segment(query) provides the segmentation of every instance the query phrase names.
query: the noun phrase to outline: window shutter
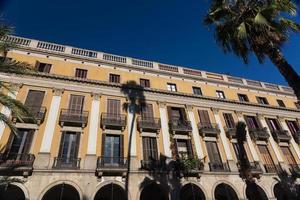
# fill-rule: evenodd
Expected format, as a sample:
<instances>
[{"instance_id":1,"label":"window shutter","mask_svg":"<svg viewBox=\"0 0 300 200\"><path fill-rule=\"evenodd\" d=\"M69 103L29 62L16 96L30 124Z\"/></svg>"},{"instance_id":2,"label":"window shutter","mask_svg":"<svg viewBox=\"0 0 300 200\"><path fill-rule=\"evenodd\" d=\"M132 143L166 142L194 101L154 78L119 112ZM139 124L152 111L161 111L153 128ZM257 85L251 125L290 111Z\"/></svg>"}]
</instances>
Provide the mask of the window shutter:
<instances>
[{"instance_id":1,"label":"window shutter","mask_svg":"<svg viewBox=\"0 0 300 200\"><path fill-rule=\"evenodd\" d=\"M153 112L153 108L152 104L147 104L143 107L142 108L142 118L153 118L154 116Z\"/></svg>"},{"instance_id":2,"label":"window shutter","mask_svg":"<svg viewBox=\"0 0 300 200\"><path fill-rule=\"evenodd\" d=\"M107 102L107 113L114 115L119 115L120 113L120 106L121 108L120 100L110 99L108 99Z\"/></svg>"},{"instance_id":3,"label":"window shutter","mask_svg":"<svg viewBox=\"0 0 300 200\"><path fill-rule=\"evenodd\" d=\"M125 157L124 154L124 135L120 135L120 157L124 158Z\"/></svg>"},{"instance_id":4,"label":"window shutter","mask_svg":"<svg viewBox=\"0 0 300 200\"><path fill-rule=\"evenodd\" d=\"M172 110L170 106L167 106L168 117L170 121L172 118Z\"/></svg>"},{"instance_id":5,"label":"window shutter","mask_svg":"<svg viewBox=\"0 0 300 200\"><path fill-rule=\"evenodd\" d=\"M77 113L81 113L83 109L84 100L84 96L78 95L70 95L69 108L70 111L73 112Z\"/></svg>"},{"instance_id":6,"label":"window shutter","mask_svg":"<svg viewBox=\"0 0 300 200\"><path fill-rule=\"evenodd\" d=\"M5 153L9 153L11 149L12 145L15 135L12 131L9 136L9 138L7 144L7 149L6 147Z\"/></svg>"},{"instance_id":7,"label":"window shutter","mask_svg":"<svg viewBox=\"0 0 300 200\"><path fill-rule=\"evenodd\" d=\"M44 93L43 91L29 90L29 91L26 98L25 103L26 106L31 107L41 107L44 97Z\"/></svg>"},{"instance_id":8,"label":"window shutter","mask_svg":"<svg viewBox=\"0 0 300 200\"><path fill-rule=\"evenodd\" d=\"M34 130L25 130L28 131L26 138L25 144L24 146L23 153L26 154L30 153L30 150L33 138L34 132Z\"/></svg>"},{"instance_id":9,"label":"window shutter","mask_svg":"<svg viewBox=\"0 0 300 200\"><path fill-rule=\"evenodd\" d=\"M46 64L44 70L45 73L50 73L51 65L52 64Z\"/></svg>"},{"instance_id":10,"label":"window shutter","mask_svg":"<svg viewBox=\"0 0 300 200\"><path fill-rule=\"evenodd\" d=\"M102 139L101 143L102 141L101 146L101 156L105 156L105 138L106 134L102 133Z\"/></svg>"},{"instance_id":11,"label":"window shutter","mask_svg":"<svg viewBox=\"0 0 300 200\"><path fill-rule=\"evenodd\" d=\"M155 160L158 160L157 143L156 137L152 137L151 139L152 143L152 155Z\"/></svg>"},{"instance_id":12,"label":"window shutter","mask_svg":"<svg viewBox=\"0 0 300 200\"><path fill-rule=\"evenodd\" d=\"M210 124L210 120L209 115L207 110L198 110L199 117L200 119L200 123L205 125L206 124Z\"/></svg>"},{"instance_id":13,"label":"window shutter","mask_svg":"<svg viewBox=\"0 0 300 200\"><path fill-rule=\"evenodd\" d=\"M180 112L183 119L185 122L187 120L187 116L186 113L185 108L180 108Z\"/></svg>"},{"instance_id":14,"label":"window shutter","mask_svg":"<svg viewBox=\"0 0 300 200\"><path fill-rule=\"evenodd\" d=\"M74 154L74 158L78 158L79 151L80 145L80 140L81 134L82 133L78 132L76 134L76 142Z\"/></svg>"},{"instance_id":15,"label":"window shutter","mask_svg":"<svg viewBox=\"0 0 300 200\"><path fill-rule=\"evenodd\" d=\"M60 157L64 156L62 155L63 153L63 146L65 138L66 132L63 132L61 135L61 139L60 143L59 154L58 153L59 157Z\"/></svg>"}]
</instances>

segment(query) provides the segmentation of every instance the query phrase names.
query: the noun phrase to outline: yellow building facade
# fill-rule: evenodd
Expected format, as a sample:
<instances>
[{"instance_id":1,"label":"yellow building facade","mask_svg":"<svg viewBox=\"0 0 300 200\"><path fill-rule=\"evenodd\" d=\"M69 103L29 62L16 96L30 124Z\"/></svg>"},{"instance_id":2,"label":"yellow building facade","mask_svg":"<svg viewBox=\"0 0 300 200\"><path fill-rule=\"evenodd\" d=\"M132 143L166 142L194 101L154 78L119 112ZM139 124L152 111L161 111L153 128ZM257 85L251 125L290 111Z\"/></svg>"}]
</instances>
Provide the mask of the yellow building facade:
<instances>
[{"instance_id":1,"label":"yellow building facade","mask_svg":"<svg viewBox=\"0 0 300 200\"><path fill-rule=\"evenodd\" d=\"M38 200L58 199L89 200L119 199L138 200L155 199L159 200L220 199L255 199L252 193L258 193L265 199L281 199L278 195L279 187L275 179L282 170L292 173L300 173L300 109L292 89L288 87L198 70L82 49L14 36L4 38L19 45L7 53L9 58L31 64L38 72L24 75L0 73L0 80L12 84L15 89L7 94L24 103L32 112L36 120L29 118L21 120L6 108L1 106L1 113L12 118L20 133L20 137L16 137L5 124L0 124L0 145L2 149L0 171L2 176L9 175L23 179L23 183L14 183L3 191L7 198ZM241 146L246 151L243 155L248 161L252 181L249 185L240 172ZM246 124L246 141L241 145L237 137L235 125L239 122Z\"/></svg>"}]
</instances>

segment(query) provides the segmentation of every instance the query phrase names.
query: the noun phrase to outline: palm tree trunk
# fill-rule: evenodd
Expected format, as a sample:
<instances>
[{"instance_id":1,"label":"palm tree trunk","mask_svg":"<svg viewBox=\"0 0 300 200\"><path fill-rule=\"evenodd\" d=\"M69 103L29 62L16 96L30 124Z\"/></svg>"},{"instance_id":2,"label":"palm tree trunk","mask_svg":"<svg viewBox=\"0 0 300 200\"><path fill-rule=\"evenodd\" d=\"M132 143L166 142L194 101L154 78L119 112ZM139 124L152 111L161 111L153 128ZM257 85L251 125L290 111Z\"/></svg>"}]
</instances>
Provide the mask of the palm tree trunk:
<instances>
[{"instance_id":1,"label":"palm tree trunk","mask_svg":"<svg viewBox=\"0 0 300 200\"><path fill-rule=\"evenodd\" d=\"M289 86L292 87L298 100L299 103L300 99L300 78L296 71L293 68L286 60L279 49L275 48L271 48L270 50L266 52L269 58L272 62L278 69L288 83Z\"/></svg>"}]
</instances>

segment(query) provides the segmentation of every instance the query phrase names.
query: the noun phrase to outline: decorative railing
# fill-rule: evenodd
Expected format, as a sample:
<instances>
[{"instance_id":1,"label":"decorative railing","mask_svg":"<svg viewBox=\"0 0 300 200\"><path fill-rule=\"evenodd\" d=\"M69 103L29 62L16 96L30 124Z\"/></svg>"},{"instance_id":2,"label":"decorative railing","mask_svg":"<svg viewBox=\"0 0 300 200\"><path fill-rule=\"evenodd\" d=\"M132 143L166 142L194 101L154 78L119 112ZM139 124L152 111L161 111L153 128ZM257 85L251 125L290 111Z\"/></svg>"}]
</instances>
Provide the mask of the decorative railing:
<instances>
[{"instance_id":1,"label":"decorative railing","mask_svg":"<svg viewBox=\"0 0 300 200\"><path fill-rule=\"evenodd\" d=\"M299 176L300 172L300 165L298 164L290 164L289 167L291 172L294 173L298 174Z\"/></svg>"},{"instance_id":2,"label":"decorative railing","mask_svg":"<svg viewBox=\"0 0 300 200\"><path fill-rule=\"evenodd\" d=\"M125 157L109 157L101 156L97 158L97 169L107 168L111 169L112 168L118 168L127 169L127 158Z\"/></svg>"},{"instance_id":3,"label":"decorative railing","mask_svg":"<svg viewBox=\"0 0 300 200\"><path fill-rule=\"evenodd\" d=\"M268 140L270 136L267 131L267 128L263 127L265 128L249 128L249 132L251 139L256 141L257 140L262 140L266 141Z\"/></svg>"},{"instance_id":4,"label":"decorative railing","mask_svg":"<svg viewBox=\"0 0 300 200\"><path fill-rule=\"evenodd\" d=\"M148 118L138 117L137 121L138 129L142 132L144 130L151 130L156 131L160 130L161 126L161 123L159 118Z\"/></svg>"},{"instance_id":5,"label":"decorative railing","mask_svg":"<svg viewBox=\"0 0 300 200\"><path fill-rule=\"evenodd\" d=\"M176 132L188 132L192 131L192 129L191 122L187 120L176 119L172 119L170 120L169 121L169 127L171 131Z\"/></svg>"},{"instance_id":6,"label":"decorative railing","mask_svg":"<svg viewBox=\"0 0 300 200\"><path fill-rule=\"evenodd\" d=\"M54 158L53 167L55 169L79 169L80 167L81 158L74 158L60 157L56 157Z\"/></svg>"},{"instance_id":7,"label":"decorative railing","mask_svg":"<svg viewBox=\"0 0 300 200\"><path fill-rule=\"evenodd\" d=\"M65 125L76 126L80 126L85 127L88 121L88 111L79 111L68 109L62 109L60 115L59 121L62 126Z\"/></svg>"},{"instance_id":8,"label":"decorative railing","mask_svg":"<svg viewBox=\"0 0 300 200\"><path fill-rule=\"evenodd\" d=\"M282 172L282 169L280 165L270 164L264 164L264 166L266 173L278 173Z\"/></svg>"},{"instance_id":9,"label":"decorative railing","mask_svg":"<svg viewBox=\"0 0 300 200\"><path fill-rule=\"evenodd\" d=\"M122 114L117 114L106 113L102 113L101 118L101 124L103 128L103 129L110 128L115 128L119 129L119 128L123 130L125 128L126 124L126 115Z\"/></svg>"},{"instance_id":10,"label":"decorative railing","mask_svg":"<svg viewBox=\"0 0 300 200\"><path fill-rule=\"evenodd\" d=\"M0 153L0 168L9 169L13 170L14 169L21 167L31 168L33 165L35 158L36 157L32 154L14 154Z\"/></svg>"},{"instance_id":11,"label":"decorative railing","mask_svg":"<svg viewBox=\"0 0 300 200\"><path fill-rule=\"evenodd\" d=\"M225 132L227 137L230 139L235 138L237 137L236 132L236 128L232 128L224 127Z\"/></svg>"},{"instance_id":12,"label":"decorative railing","mask_svg":"<svg viewBox=\"0 0 300 200\"><path fill-rule=\"evenodd\" d=\"M144 170L153 171L157 171L166 170L166 163L165 163L160 160L141 160L141 169Z\"/></svg>"},{"instance_id":13,"label":"decorative railing","mask_svg":"<svg viewBox=\"0 0 300 200\"><path fill-rule=\"evenodd\" d=\"M275 130L271 132L273 137L275 141L279 143L280 142L289 142L291 140L291 136L289 134L288 136L288 131L284 130Z\"/></svg>"},{"instance_id":14,"label":"decorative railing","mask_svg":"<svg viewBox=\"0 0 300 200\"><path fill-rule=\"evenodd\" d=\"M297 144L300 144L300 130L299 130L294 133L292 133L292 135L294 139Z\"/></svg>"},{"instance_id":15,"label":"decorative railing","mask_svg":"<svg viewBox=\"0 0 300 200\"><path fill-rule=\"evenodd\" d=\"M202 137L209 136L213 137L217 137L219 136L220 130L218 124L214 123L200 123L202 122L198 123L198 126L199 132Z\"/></svg>"},{"instance_id":16,"label":"decorative railing","mask_svg":"<svg viewBox=\"0 0 300 200\"><path fill-rule=\"evenodd\" d=\"M210 171L215 172L230 172L230 170L229 166L227 162L225 163L211 163L210 161L209 165Z\"/></svg>"},{"instance_id":17,"label":"decorative railing","mask_svg":"<svg viewBox=\"0 0 300 200\"><path fill-rule=\"evenodd\" d=\"M22 116L21 119L18 119L18 116L14 113L12 113L12 118L13 122L31 123L35 123L39 124L43 122L45 117L46 109L46 107L41 107L27 106L27 108L30 112L31 116Z\"/></svg>"},{"instance_id":18,"label":"decorative railing","mask_svg":"<svg viewBox=\"0 0 300 200\"><path fill-rule=\"evenodd\" d=\"M151 68L155 68L155 66L158 66L158 70L166 71L183 74L192 75L209 79L212 79L220 81L225 81L230 83L250 86L260 88L260 89L264 86L265 89L280 91L288 93L294 93L292 88L284 86L279 86L272 84L266 83L262 83L258 81L248 80L243 81L241 78L228 76L227 79L223 79L223 75L209 72L203 73L199 70L164 64L151 62L151 61L142 60L120 56L99 52L82 49L73 47L46 42L35 40L14 36L8 36L1 39L1 40L13 43L21 46L25 46L35 49L33 48L39 49L72 55L74 55L86 58L96 58L100 60L115 62L115 63L130 64L143 67ZM100 57L97 55L103 55Z\"/></svg>"}]
</instances>

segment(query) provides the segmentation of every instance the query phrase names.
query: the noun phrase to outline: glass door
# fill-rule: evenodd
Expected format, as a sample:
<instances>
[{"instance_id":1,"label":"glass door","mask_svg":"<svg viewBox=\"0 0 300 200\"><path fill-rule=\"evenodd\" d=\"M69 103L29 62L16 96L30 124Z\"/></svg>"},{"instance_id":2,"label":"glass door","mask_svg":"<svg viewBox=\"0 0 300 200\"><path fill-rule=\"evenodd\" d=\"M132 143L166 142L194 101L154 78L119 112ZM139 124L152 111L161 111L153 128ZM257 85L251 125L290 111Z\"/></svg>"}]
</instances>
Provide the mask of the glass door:
<instances>
[{"instance_id":1,"label":"glass door","mask_svg":"<svg viewBox=\"0 0 300 200\"><path fill-rule=\"evenodd\" d=\"M120 155L120 136L110 135L106 135L105 137L105 141L104 158L104 164L107 165L113 165L117 166L119 165L121 160Z\"/></svg>"}]
</instances>

